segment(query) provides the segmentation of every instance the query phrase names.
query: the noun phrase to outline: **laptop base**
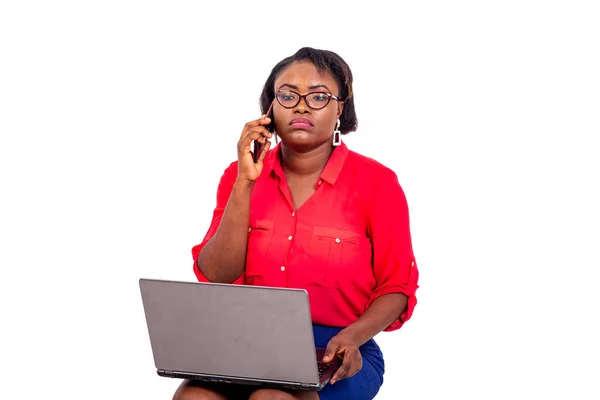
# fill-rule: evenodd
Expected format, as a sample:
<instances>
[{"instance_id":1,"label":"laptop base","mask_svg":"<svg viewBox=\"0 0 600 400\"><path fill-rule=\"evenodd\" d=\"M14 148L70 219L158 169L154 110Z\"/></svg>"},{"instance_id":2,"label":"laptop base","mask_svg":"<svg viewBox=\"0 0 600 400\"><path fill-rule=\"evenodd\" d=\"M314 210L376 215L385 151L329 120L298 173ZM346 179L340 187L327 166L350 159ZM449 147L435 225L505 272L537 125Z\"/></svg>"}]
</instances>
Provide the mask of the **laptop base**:
<instances>
[{"instance_id":1,"label":"laptop base","mask_svg":"<svg viewBox=\"0 0 600 400\"><path fill-rule=\"evenodd\" d=\"M317 385L311 384L303 384L295 382L291 382L271 381L246 379L235 377L212 376L208 375L203 375L178 371L167 371L158 369L157 372L158 376L180 379L198 380L210 383L235 384L246 385L267 388L289 390L302 390L317 391L322 389L326 385L328 380L325 382Z\"/></svg>"}]
</instances>

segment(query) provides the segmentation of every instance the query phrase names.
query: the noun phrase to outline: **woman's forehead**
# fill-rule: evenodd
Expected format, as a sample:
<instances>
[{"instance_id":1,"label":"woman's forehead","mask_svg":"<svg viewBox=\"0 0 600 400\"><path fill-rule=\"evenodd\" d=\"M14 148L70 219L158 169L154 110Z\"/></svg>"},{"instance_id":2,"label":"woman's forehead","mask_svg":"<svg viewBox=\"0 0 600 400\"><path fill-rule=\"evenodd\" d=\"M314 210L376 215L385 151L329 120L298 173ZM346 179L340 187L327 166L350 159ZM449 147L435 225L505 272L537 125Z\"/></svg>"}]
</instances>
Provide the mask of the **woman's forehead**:
<instances>
[{"instance_id":1,"label":"woman's forehead","mask_svg":"<svg viewBox=\"0 0 600 400\"><path fill-rule=\"evenodd\" d=\"M294 86L300 89L309 89L307 88L323 85L327 86L331 91L337 91L338 87L337 82L329 71L325 70L319 71L313 63L307 61L293 62L279 74L275 81L275 89L287 84L287 85Z\"/></svg>"}]
</instances>

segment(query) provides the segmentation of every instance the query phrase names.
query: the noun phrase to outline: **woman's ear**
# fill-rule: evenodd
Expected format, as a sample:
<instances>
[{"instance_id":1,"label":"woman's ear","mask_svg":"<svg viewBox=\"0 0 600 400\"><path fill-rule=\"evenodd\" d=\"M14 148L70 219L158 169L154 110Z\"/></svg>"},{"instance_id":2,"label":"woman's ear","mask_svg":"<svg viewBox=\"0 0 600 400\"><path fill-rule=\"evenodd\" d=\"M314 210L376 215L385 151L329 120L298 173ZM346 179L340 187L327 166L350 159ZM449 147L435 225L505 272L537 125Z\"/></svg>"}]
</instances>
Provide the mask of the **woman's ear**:
<instances>
[{"instance_id":1,"label":"woman's ear","mask_svg":"<svg viewBox=\"0 0 600 400\"><path fill-rule=\"evenodd\" d=\"M342 102L338 102L338 112L337 110L336 118L340 119L343 109L344 103Z\"/></svg>"}]
</instances>

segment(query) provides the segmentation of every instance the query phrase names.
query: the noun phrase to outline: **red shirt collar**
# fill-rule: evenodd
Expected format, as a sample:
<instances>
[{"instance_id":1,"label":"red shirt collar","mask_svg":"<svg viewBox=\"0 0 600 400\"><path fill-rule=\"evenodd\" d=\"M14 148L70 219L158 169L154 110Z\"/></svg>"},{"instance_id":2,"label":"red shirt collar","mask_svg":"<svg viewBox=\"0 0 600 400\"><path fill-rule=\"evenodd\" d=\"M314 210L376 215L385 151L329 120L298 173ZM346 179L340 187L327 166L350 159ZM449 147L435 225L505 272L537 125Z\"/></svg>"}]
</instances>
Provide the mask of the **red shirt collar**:
<instances>
[{"instance_id":1,"label":"red shirt collar","mask_svg":"<svg viewBox=\"0 0 600 400\"><path fill-rule=\"evenodd\" d=\"M349 149L343 141L341 145L335 148L325 166L320 176L320 178L332 185L334 185L341 172L348 155ZM274 149L270 150L265 158L264 165L264 169L263 173L269 174L274 173L280 177L284 176L283 170L281 166L281 149L282 143L280 142Z\"/></svg>"}]
</instances>

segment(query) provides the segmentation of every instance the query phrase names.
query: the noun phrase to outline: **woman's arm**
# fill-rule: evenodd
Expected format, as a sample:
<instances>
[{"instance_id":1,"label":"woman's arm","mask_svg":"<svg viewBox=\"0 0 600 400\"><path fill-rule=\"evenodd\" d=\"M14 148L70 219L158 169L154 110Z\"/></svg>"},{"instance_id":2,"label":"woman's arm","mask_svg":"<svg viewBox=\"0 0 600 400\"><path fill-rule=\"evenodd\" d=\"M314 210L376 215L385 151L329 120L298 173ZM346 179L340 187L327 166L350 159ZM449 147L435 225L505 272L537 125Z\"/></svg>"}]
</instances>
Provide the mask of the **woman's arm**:
<instances>
[{"instance_id":1,"label":"woman's arm","mask_svg":"<svg viewBox=\"0 0 600 400\"><path fill-rule=\"evenodd\" d=\"M335 356L341 357L343 362L330 381L332 384L342 379L350 377L362 369L362 357L359 350L359 347L389 326L393 322L399 318L406 308L407 304L407 296L401 293L389 293L381 296L374 300L369 307L361 317L331 339L327 346L323 360L326 363L331 362Z\"/></svg>"},{"instance_id":2,"label":"woman's arm","mask_svg":"<svg viewBox=\"0 0 600 400\"><path fill-rule=\"evenodd\" d=\"M394 172L386 168L375 174L379 179L375 181L368 227L368 234L373 244L373 272L376 283L365 312L353 323L343 330L331 340L327 347L324 361L328 362L336 355L343 358L343 363L332 379L333 382L353 375L362 368L362 358L357 348L380 332L398 329L409 319L416 303L415 292L418 286L418 271L413 253L411 240L408 207L405 196Z\"/></svg>"},{"instance_id":3,"label":"woman's arm","mask_svg":"<svg viewBox=\"0 0 600 400\"><path fill-rule=\"evenodd\" d=\"M407 296L401 293L390 293L377 298L373 302L361 317L341 332L352 337L357 345L360 346L388 327L405 311L407 304Z\"/></svg>"},{"instance_id":4,"label":"woman's arm","mask_svg":"<svg viewBox=\"0 0 600 400\"><path fill-rule=\"evenodd\" d=\"M208 281L223 283L232 283L244 273L249 229L250 201L254 183L262 173L264 159L270 147L268 139L271 135L265 126L271 123L271 118L262 118L246 123L237 146L238 152L237 172L229 170L222 179L218 190L217 209L223 210L220 221L216 221L218 229L201 250L196 261L199 270ZM258 141L263 144L260 156L255 163L250 147L253 140Z\"/></svg>"},{"instance_id":5,"label":"woman's arm","mask_svg":"<svg viewBox=\"0 0 600 400\"><path fill-rule=\"evenodd\" d=\"M217 231L204 247L198 256L197 265L204 276L211 282L230 283L234 281L244 273L247 245L250 207L250 198L252 191L253 183L236 181L230 195Z\"/></svg>"}]
</instances>

